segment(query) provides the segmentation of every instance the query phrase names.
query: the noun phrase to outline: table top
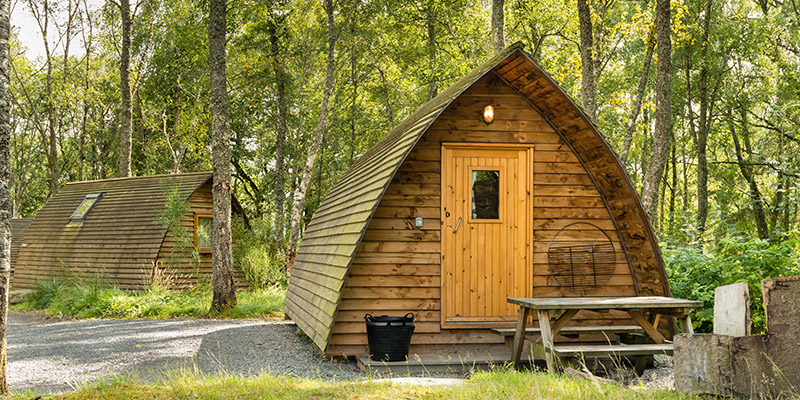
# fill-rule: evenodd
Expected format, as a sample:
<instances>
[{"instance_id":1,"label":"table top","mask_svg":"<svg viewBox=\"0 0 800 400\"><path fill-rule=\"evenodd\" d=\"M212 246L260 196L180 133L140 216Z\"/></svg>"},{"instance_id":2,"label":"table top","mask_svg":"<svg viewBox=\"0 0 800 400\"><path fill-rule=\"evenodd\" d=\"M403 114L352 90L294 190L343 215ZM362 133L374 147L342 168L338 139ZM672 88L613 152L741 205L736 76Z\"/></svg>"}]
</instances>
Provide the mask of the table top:
<instances>
[{"instance_id":1,"label":"table top","mask_svg":"<svg viewBox=\"0 0 800 400\"><path fill-rule=\"evenodd\" d=\"M554 297L532 298L508 298L508 303L514 304L537 310L554 310L577 309L589 310L622 309L694 308L703 306L703 302L659 296L640 296L638 297Z\"/></svg>"}]
</instances>

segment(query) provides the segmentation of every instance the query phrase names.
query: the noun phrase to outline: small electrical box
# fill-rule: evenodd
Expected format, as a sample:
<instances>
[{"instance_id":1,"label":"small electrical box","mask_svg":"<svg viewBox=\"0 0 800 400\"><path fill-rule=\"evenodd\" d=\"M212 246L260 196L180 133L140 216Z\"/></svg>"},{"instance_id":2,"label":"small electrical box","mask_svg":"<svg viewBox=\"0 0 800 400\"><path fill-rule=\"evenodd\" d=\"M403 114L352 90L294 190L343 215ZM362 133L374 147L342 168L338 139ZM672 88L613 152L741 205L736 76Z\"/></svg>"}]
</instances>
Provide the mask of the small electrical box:
<instances>
[{"instance_id":1,"label":"small electrical box","mask_svg":"<svg viewBox=\"0 0 800 400\"><path fill-rule=\"evenodd\" d=\"M415 227L420 228L423 226L423 218L421 217L416 217L415 220Z\"/></svg>"}]
</instances>

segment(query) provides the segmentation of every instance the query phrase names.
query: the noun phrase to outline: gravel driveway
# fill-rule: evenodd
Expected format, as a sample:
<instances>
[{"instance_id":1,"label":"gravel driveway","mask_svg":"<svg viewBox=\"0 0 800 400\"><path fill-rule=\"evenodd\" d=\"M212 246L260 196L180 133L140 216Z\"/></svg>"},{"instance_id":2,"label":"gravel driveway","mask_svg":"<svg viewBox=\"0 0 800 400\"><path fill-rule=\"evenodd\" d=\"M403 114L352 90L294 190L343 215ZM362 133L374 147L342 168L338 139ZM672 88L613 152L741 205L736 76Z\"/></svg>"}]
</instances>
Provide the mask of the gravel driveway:
<instances>
[{"instance_id":1,"label":"gravel driveway","mask_svg":"<svg viewBox=\"0 0 800 400\"><path fill-rule=\"evenodd\" d=\"M312 342L297 335L295 325L282 321L208 320L189 319L173 320L95 320L50 322L31 314L10 313L8 330L8 379L11 390L50 393L71 390L75 383L89 381L115 374L135 374L142 377L177 367L194 365L204 373L223 372L240 375L256 375L263 372L279 375L319 378L329 380L359 380L364 376L353 363L335 363L314 354Z\"/></svg>"}]
</instances>

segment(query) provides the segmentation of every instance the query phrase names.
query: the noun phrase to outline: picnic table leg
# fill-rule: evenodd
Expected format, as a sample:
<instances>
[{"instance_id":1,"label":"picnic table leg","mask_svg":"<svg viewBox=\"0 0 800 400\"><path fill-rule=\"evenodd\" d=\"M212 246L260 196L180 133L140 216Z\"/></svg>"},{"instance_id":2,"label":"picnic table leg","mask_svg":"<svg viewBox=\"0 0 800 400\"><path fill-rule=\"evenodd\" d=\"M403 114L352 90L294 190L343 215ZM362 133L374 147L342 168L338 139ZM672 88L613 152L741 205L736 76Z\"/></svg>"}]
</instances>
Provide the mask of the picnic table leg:
<instances>
[{"instance_id":1,"label":"picnic table leg","mask_svg":"<svg viewBox=\"0 0 800 400\"><path fill-rule=\"evenodd\" d=\"M512 364L516 369L519 365L522 351L524 344L526 326L530 310L530 309L521 305L520 309L518 322L516 328L512 350Z\"/></svg>"},{"instance_id":2,"label":"picnic table leg","mask_svg":"<svg viewBox=\"0 0 800 400\"><path fill-rule=\"evenodd\" d=\"M642 377L643 373L646 368L647 364L654 357L647 355L639 355L637 359L634 369L637 376ZM653 313L648 319L651 325L657 330L660 321L661 315L657 313ZM656 343L660 343L660 342L654 339Z\"/></svg>"},{"instance_id":3,"label":"picnic table leg","mask_svg":"<svg viewBox=\"0 0 800 400\"><path fill-rule=\"evenodd\" d=\"M556 372L553 351L553 339L550 322L550 310L538 310L538 316L541 333L541 338L547 366L549 372Z\"/></svg>"},{"instance_id":4,"label":"picnic table leg","mask_svg":"<svg viewBox=\"0 0 800 400\"><path fill-rule=\"evenodd\" d=\"M686 313L686 314L678 318L680 324L681 330L685 333L694 334L693 329L689 313Z\"/></svg>"}]
</instances>

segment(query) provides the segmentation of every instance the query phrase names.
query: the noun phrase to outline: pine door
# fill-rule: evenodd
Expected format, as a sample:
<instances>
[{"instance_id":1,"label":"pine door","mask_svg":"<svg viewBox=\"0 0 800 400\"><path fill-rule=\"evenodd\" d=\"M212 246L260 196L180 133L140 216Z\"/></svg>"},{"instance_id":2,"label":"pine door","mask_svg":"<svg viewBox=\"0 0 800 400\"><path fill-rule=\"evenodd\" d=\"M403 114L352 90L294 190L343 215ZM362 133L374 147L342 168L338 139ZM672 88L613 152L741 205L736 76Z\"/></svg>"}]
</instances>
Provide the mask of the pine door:
<instances>
[{"instance_id":1,"label":"pine door","mask_svg":"<svg viewBox=\"0 0 800 400\"><path fill-rule=\"evenodd\" d=\"M507 297L531 297L533 284L531 231L532 209L531 204L533 151L531 146L479 144L442 144L442 240L441 299L443 327L491 326L516 321L516 309L507 304Z\"/></svg>"}]
</instances>

